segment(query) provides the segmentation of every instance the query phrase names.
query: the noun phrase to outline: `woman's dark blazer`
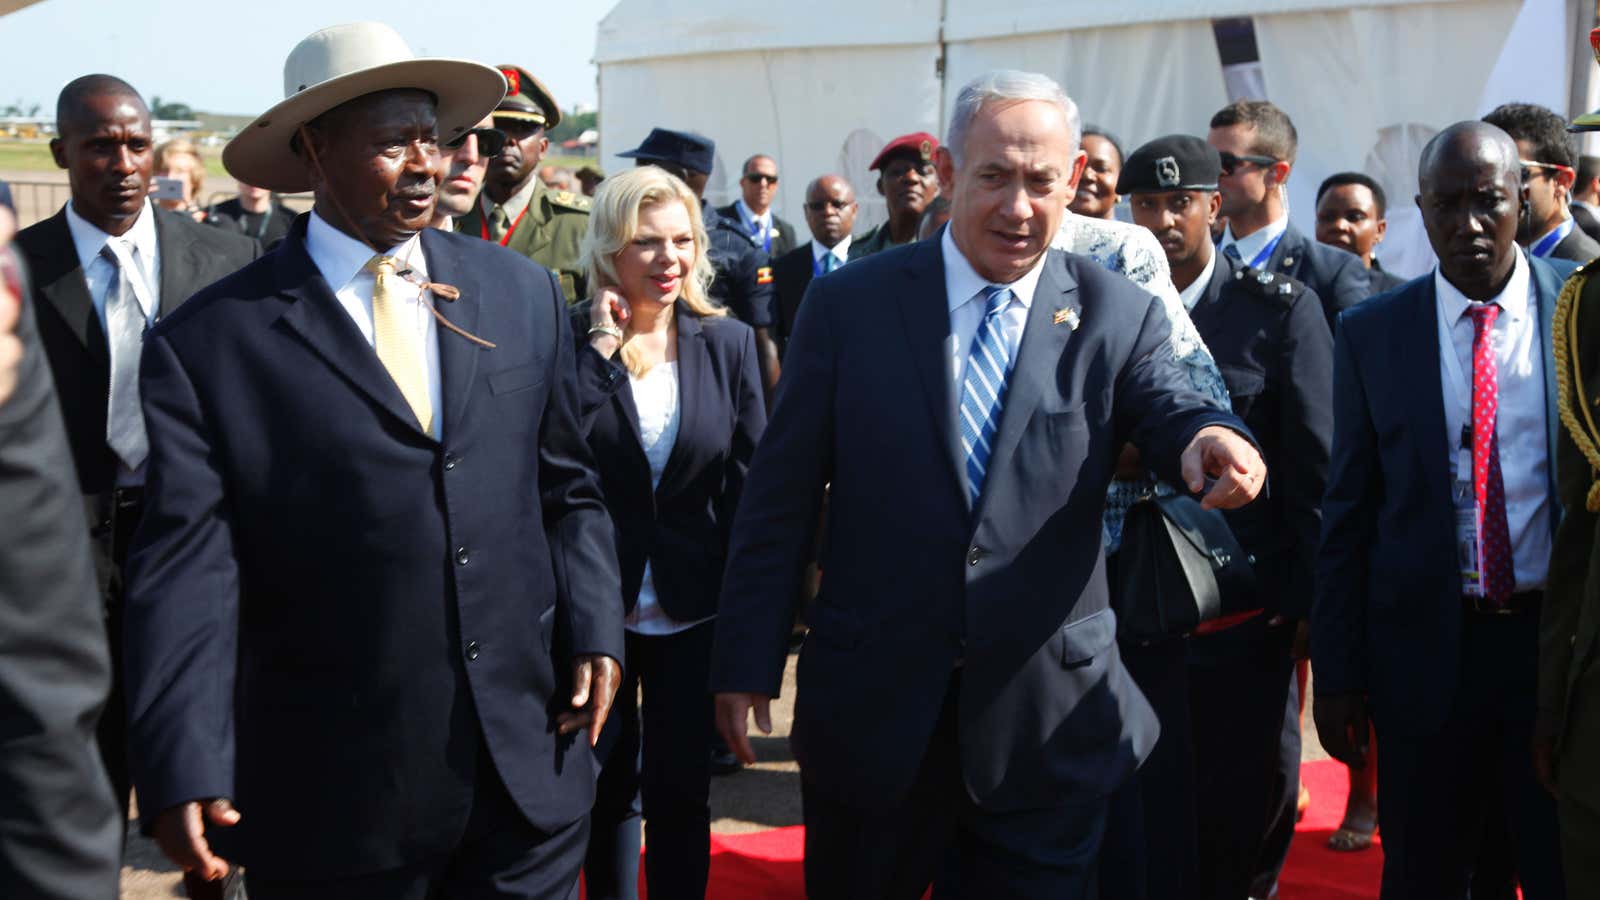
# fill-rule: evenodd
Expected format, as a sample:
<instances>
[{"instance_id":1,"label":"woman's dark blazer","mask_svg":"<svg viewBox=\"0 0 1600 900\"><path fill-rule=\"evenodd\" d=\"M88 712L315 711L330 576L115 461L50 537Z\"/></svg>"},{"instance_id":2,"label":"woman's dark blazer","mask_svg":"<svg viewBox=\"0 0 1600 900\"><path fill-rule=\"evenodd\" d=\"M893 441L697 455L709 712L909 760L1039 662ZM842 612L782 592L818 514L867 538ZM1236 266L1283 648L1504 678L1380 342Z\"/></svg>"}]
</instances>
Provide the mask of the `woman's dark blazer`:
<instances>
[{"instance_id":1,"label":"woman's dark blazer","mask_svg":"<svg viewBox=\"0 0 1600 900\"><path fill-rule=\"evenodd\" d=\"M678 434L658 487L652 492L650 467L641 443L637 412L627 371L616 357L609 361L588 345L587 305L575 310L580 419L597 462L605 499L615 527L625 607L631 613L637 601L646 560L650 560L658 602L672 619L689 622L715 614L732 523L753 452L767 421L752 328L730 317L700 317L679 303L675 305L680 418Z\"/></svg>"}]
</instances>

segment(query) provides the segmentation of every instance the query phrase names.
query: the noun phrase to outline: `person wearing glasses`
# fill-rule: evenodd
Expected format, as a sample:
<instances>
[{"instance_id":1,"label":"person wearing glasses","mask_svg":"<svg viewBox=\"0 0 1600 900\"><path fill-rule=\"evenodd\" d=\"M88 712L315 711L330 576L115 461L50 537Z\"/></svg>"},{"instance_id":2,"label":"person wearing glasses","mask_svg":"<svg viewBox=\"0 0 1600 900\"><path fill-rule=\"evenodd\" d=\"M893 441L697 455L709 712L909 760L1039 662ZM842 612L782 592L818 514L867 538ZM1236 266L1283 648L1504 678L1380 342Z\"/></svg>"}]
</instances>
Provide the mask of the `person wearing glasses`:
<instances>
[{"instance_id":1,"label":"person wearing glasses","mask_svg":"<svg viewBox=\"0 0 1600 900\"><path fill-rule=\"evenodd\" d=\"M810 241L777 258L773 264L777 303L777 324L781 343L791 334L800 303L813 278L833 272L847 262L852 238L851 233L858 207L853 188L845 178L828 173L813 180L806 190L805 217L812 236Z\"/></svg>"},{"instance_id":2,"label":"person wearing glasses","mask_svg":"<svg viewBox=\"0 0 1600 900\"><path fill-rule=\"evenodd\" d=\"M569 304L589 296L579 248L587 225L589 198L570 191L552 191L538 177L539 166L550 145L546 130L558 126L562 117L558 104L545 86L526 70L511 64L498 67L508 83L507 94L493 113L493 127L507 136L503 148L488 161L479 202L456 222L456 231L498 242L556 273Z\"/></svg>"},{"instance_id":3,"label":"person wearing glasses","mask_svg":"<svg viewBox=\"0 0 1600 900\"><path fill-rule=\"evenodd\" d=\"M1322 302L1329 325L1333 327L1338 313L1367 299L1373 290L1366 266L1355 254L1314 241L1289 223L1285 187L1294 165L1297 148L1297 132L1288 115L1270 102L1241 100L1226 106L1212 117L1207 139L1221 154L1222 172L1219 182L1221 213L1229 222L1218 245L1222 252L1254 268L1293 277L1315 291Z\"/></svg>"},{"instance_id":4,"label":"person wearing glasses","mask_svg":"<svg viewBox=\"0 0 1600 900\"><path fill-rule=\"evenodd\" d=\"M489 161L499 155L508 141L505 133L494 128L492 116L487 116L474 127L441 145L441 171L434 216L430 227L453 232L455 220L471 212L479 196Z\"/></svg>"},{"instance_id":5,"label":"person wearing glasses","mask_svg":"<svg viewBox=\"0 0 1600 900\"><path fill-rule=\"evenodd\" d=\"M759 247L774 260L793 249L797 243L797 232L792 224L776 216L772 208L779 180L777 164L773 157L757 154L744 161L740 184L742 196L732 204L716 209L720 215L743 226L755 246Z\"/></svg>"},{"instance_id":6,"label":"person wearing glasses","mask_svg":"<svg viewBox=\"0 0 1600 900\"><path fill-rule=\"evenodd\" d=\"M1523 183L1526 187L1526 204L1520 220L1517 240L1533 257L1564 259L1583 264L1600 255L1600 244L1579 228L1569 209L1576 176L1575 142L1567 133L1565 119L1545 107L1524 103L1510 103L1499 106L1483 117L1483 121L1498 127L1510 135L1518 147Z\"/></svg>"}]
</instances>

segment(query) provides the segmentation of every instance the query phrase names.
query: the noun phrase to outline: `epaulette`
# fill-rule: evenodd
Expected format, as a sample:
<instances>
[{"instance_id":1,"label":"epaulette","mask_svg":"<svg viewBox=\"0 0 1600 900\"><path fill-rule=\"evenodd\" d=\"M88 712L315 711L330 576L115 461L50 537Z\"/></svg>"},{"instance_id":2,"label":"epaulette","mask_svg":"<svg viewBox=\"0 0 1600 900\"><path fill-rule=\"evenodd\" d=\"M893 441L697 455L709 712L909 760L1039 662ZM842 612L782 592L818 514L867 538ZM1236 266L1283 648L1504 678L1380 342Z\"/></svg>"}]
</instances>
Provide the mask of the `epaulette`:
<instances>
[{"instance_id":1,"label":"epaulette","mask_svg":"<svg viewBox=\"0 0 1600 900\"><path fill-rule=\"evenodd\" d=\"M1250 289L1259 296L1270 298L1277 298L1286 303L1303 293L1305 286L1290 276L1272 273L1268 270L1245 266L1234 271L1234 280Z\"/></svg>"},{"instance_id":2,"label":"epaulette","mask_svg":"<svg viewBox=\"0 0 1600 900\"><path fill-rule=\"evenodd\" d=\"M1591 469L1592 482L1584 505L1590 513L1600 512L1600 430L1596 426L1590 400L1583 393L1582 362L1579 358L1578 318L1580 301L1588 280L1587 268L1593 264L1592 260L1574 271L1567 279L1559 295L1553 315L1552 338L1552 354L1556 371L1558 412L1560 420Z\"/></svg>"},{"instance_id":3,"label":"epaulette","mask_svg":"<svg viewBox=\"0 0 1600 900\"><path fill-rule=\"evenodd\" d=\"M563 190L559 191L552 191L548 195L553 206L569 210L587 213L591 211L591 201L589 197L568 191Z\"/></svg>"}]
</instances>

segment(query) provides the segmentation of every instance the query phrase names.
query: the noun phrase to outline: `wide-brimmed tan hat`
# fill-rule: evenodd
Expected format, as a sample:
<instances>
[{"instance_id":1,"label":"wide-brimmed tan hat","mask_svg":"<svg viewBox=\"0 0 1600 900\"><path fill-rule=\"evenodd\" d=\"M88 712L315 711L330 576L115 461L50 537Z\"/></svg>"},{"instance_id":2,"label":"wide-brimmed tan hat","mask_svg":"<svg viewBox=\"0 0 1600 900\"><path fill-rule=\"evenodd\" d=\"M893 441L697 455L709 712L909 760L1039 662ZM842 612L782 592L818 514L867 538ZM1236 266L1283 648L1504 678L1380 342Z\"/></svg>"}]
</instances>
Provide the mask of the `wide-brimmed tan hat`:
<instances>
[{"instance_id":1,"label":"wide-brimmed tan hat","mask_svg":"<svg viewBox=\"0 0 1600 900\"><path fill-rule=\"evenodd\" d=\"M304 161L291 151L291 141L299 127L342 103L373 92L406 88L428 91L437 98L437 125L441 144L475 126L496 107L506 91L506 81L497 68L465 60L415 57L403 38L388 25L372 22L338 25L315 32L300 42L289 55L284 66L284 100L259 116L226 145L221 158L226 170L241 182L282 193L302 192L312 188Z\"/></svg>"}]
</instances>

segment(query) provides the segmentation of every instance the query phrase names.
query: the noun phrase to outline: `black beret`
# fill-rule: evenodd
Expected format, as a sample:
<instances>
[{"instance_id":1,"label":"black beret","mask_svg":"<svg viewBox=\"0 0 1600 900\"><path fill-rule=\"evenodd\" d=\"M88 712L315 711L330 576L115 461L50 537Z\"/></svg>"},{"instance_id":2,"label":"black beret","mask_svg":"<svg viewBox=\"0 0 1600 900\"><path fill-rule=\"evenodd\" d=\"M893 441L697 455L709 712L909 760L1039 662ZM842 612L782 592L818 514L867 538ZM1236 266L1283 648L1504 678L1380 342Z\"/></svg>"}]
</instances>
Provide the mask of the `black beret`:
<instances>
[{"instance_id":1,"label":"black beret","mask_svg":"<svg viewBox=\"0 0 1600 900\"><path fill-rule=\"evenodd\" d=\"M1125 161L1115 191L1122 195L1183 190L1217 191L1222 162L1218 151L1201 138L1189 135L1175 134L1155 139L1139 147Z\"/></svg>"}]
</instances>

